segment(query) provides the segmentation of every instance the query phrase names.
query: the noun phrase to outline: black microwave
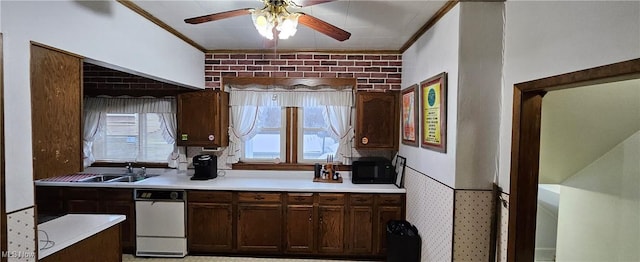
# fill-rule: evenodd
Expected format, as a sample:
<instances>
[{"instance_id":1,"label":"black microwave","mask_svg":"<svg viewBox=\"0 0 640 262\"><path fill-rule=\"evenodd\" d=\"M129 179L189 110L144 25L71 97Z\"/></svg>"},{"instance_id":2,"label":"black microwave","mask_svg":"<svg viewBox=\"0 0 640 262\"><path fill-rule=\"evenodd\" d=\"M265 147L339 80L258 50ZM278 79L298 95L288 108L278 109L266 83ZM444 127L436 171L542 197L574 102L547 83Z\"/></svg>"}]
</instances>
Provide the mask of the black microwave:
<instances>
[{"instance_id":1,"label":"black microwave","mask_svg":"<svg viewBox=\"0 0 640 262\"><path fill-rule=\"evenodd\" d=\"M353 161L352 166L351 178L353 184L392 184L395 182L396 174L390 160L380 157L372 157L370 158L363 158Z\"/></svg>"}]
</instances>

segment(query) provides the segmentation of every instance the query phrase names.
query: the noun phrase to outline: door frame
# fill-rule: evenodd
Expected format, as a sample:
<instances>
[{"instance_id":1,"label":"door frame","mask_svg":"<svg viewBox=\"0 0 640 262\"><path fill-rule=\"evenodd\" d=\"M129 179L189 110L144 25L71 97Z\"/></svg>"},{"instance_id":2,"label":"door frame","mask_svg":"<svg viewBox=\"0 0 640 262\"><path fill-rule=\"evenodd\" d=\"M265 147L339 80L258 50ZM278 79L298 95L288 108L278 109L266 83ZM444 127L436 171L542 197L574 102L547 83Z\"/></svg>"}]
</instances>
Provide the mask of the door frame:
<instances>
[{"instance_id":1,"label":"door frame","mask_svg":"<svg viewBox=\"0 0 640 262\"><path fill-rule=\"evenodd\" d=\"M539 173L540 135L542 99L547 92L551 91L626 80L640 78L640 58L592 68L520 83L514 85L513 104L512 140L508 231L507 262L534 261L538 183Z\"/></svg>"},{"instance_id":2,"label":"door frame","mask_svg":"<svg viewBox=\"0 0 640 262\"><path fill-rule=\"evenodd\" d=\"M3 74L4 73L3 66L3 35L4 34L0 33L0 187L2 194L0 194L0 250L7 251L8 246L7 243L7 223L5 187L5 150L4 127L4 90L3 86L4 81ZM8 261L6 257L2 256L0 259L1 262Z\"/></svg>"}]
</instances>

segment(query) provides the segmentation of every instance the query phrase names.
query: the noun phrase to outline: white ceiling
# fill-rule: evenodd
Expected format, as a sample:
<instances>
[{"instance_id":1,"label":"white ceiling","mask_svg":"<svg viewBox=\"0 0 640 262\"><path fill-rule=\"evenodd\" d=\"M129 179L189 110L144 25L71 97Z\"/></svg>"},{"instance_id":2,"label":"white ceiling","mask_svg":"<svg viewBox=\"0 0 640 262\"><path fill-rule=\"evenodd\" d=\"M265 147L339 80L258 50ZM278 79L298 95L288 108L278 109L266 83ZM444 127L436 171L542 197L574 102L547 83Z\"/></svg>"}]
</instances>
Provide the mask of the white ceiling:
<instances>
[{"instance_id":1,"label":"white ceiling","mask_svg":"<svg viewBox=\"0 0 640 262\"><path fill-rule=\"evenodd\" d=\"M286 40L279 40L276 49L300 50L399 50L407 40L421 28L447 1L425 0L399 1L361 0L338 0L333 2L324 3L302 8L289 8L289 12L303 12L325 21L352 33L350 39L340 42L300 24L296 35ZM264 40L253 26L250 15L241 16L194 25L185 23L183 19L243 8L263 8L262 0L240 0L236 1L222 0L197 1L187 0L177 1L155 0L132 0L133 3L206 49L211 50L248 50L262 49L266 46Z\"/></svg>"}]
</instances>

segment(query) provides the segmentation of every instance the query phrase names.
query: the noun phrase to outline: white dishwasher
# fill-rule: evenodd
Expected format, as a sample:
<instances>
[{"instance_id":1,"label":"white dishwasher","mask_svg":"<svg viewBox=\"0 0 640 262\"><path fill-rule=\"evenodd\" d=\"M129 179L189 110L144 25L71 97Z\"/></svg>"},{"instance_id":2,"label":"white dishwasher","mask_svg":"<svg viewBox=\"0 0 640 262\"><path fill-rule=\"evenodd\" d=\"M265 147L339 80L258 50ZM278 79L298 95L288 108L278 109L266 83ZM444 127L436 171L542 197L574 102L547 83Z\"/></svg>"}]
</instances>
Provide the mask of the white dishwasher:
<instances>
[{"instance_id":1,"label":"white dishwasher","mask_svg":"<svg viewBox=\"0 0 640 262\"><path fill-rule=\"evenodd\" d=\"M136 256L171 257L184 257L187 253L187 247L185 213L186 208L185 201L185 191L181 190L135 189L136 235Z\"/></svg>"}]
</instances>

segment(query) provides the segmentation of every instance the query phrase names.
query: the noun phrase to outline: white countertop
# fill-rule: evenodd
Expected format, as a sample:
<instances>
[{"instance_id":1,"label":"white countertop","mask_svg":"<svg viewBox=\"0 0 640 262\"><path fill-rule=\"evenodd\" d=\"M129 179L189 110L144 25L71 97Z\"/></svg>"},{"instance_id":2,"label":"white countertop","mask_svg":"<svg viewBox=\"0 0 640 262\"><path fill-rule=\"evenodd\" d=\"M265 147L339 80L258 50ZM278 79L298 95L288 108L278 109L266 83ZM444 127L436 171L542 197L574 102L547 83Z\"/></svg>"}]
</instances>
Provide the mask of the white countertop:
<instances>
[{"instance_id":1,"label":"white countertop","mask_svg":"<svg viewBox=\"0 0 640 262\"><path fill-rule=\"evenodd\" d=\"M108 183L74 182L60 182L36 181L35 184L39 186L71 186L94 187L137 188L180 189L215 190L254 191L276 191L299 192L339 192L362 193L405 193L406 189L397 187L393 184L351 184L350 173L344 171L339 173L343 176L343 183L329 183L313 182L313 171L284 171L242 170L221 170L217 178L203 181L190 180L193 170L181 171L174 169L162 169L148 168L147 174L159 174L159 176L151 177L141 181L133 182L112 182ZM124 173L124 168L88 168L84 173Z\"/></svg>"},{"instance_id":2,"label":"white countertop","mask_svg":"<svg viewBox=\"0 0 640 262\"><path fill-rule=\"evenodd\" d=\"M38 260L50 255L72 245L93 235L111 227L125 220L126 216L122 215L79 214L68 214L41 224L37 225L38 233Z\"/></svg>"}]
</instances>

